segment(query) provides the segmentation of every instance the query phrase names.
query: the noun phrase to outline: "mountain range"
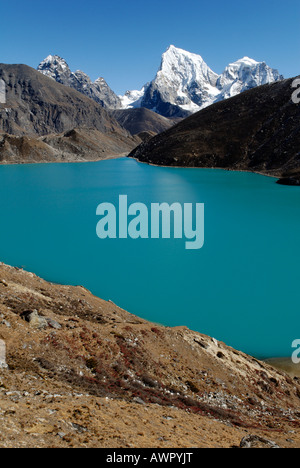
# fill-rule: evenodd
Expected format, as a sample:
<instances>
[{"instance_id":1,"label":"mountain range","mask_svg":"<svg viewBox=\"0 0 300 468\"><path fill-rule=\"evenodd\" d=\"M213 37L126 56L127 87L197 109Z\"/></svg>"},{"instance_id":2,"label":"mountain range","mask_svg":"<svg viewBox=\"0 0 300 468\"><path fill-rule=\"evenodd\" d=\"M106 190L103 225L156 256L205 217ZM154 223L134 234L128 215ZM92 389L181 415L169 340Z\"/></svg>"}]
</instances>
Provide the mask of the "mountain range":
<instances>
[{"instance_id":1,"label":"mountain range","mask_svg":"<svg viewBox=\"0 0 300 468\"><path fill-rule=\"evenodd\" d=\"M83 72L72 72L64 60L50 55L36 70L25 65L0 65L0 80L4 81L6 88L6 103L0 105L0 161L4 163L95 160L129 154L141 161L163 165L199 167L218 167L239 170L248 170L281 177L286 182L300 185L299 146L299 107L291 101L293 79L286 80L275 70L262 63L246 58L229 65L222 75L215 74L200 57L171 46L163 56L161 67L155 79L143 88L143 95L136 101L129 103L129 97L138 98L137 93L127 93L126 102L111 91L105 81L99 78L94 84Z\"/></svg>"},{"instance_id":2,"label":"mountain range","mask_svg":"<svg viewBox=\"0 0 300 468\"><path fill-rule=\"evenodd\" d=\"M146 108L168 118L183 118L204 108L214 103L236 95L242 92L264 84L282 80L283 76L276 70L271 68L264 62L258 62L252 59L245 57L227 66L221 76L211 70L200 55L191 53L171 45L162 56L160 67L154 79L148 83L139 91L127 91L124 96L117 96L109 87L103 78L99 78L94 82L84 73L80 71L72 72L64 59L50 55L38 65L38 71L61 83L76 89L94 100L109 109L114 109Z\"/></svg>"}]
</instances>

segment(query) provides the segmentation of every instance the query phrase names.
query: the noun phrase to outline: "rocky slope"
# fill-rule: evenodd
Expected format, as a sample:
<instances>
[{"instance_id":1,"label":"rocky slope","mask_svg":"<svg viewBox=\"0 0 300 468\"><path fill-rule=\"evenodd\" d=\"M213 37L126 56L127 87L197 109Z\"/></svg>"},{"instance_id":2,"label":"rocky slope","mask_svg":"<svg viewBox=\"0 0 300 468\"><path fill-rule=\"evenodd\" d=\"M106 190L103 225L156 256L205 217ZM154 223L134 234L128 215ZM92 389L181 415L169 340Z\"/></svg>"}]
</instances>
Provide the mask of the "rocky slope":
<instances>
[{"instance_id":1,"label":"rocky slope","mask_svg":"<svg viewBox=\"0 0 300 468\"><path fill-rule=\"evenodd\" d=\"M59 83L66 85L80 92L106 108L111 109L116 109L121 107L121 100L111 89L106 82L103 77L99 77L94 83L88 75L81 71L72 72L64 59L56 55L50 55L40 63L37 70L46 76L51 78Z\"/></svg>"},{"instance_id":2,"label":"rocky slope","mask_svg":"<svg viewBox=\"0 0 300 468\"><path fill-rule=\"evenodd\" d=\"M175 124L178 119L169 119L164 117L145 108L138 108L134 109L117 110L113 111L112 112L113 117L119 122L121 126L127 129L132 135L136 135L142 132L152 132L156 134L160 133L170 128Z\"/></svg>"},{"instance_id":3,"label":"rocky slope","mask_svg":"<svg viewBox=\"0 0 300 468\"><path fill-rule=\"evenodd\" d=\"M128 91L121 99L124 108L146 107L166 117L185 117L202 109L216 102L223 100L264 84L282 80L283 76L276 70L271 68L264 62L258 62L252 59L245 57L227 66L222 74L218 75L210 69L201 56L175 47L171 45L163 55L160 68L154 80L144 86L141 91Z\"/></svg>"},{"instance_id":4,"label":"rocky slope","mask_svg":"<svg viewBox=\"0 0 300 468\"><path fill-rule=\"evenodd\" d=\"M73 89L58 83L25 65L6 65L0 64L0 78L5 82L6 92L6 103L0 105L0 160L8 162L33 162L67 160L83 160L98 159L105 157L127 153L137 145L137 140L126 130L99 104ZM77 139L77 149L72 150L70 144L66 155L65 145L66 140L71 141L69 132L76 130L84 134L88 132L93 134L91 146L85 136L81 138L81 147ZM59 134L54 145L52 145L53 139L48 139L46 143L40 136ZM58 140L63 143L62 148L58 144Z\"/></svg>"},{"instance_id":5,"label":"rocky slope","mask_svg":"<svg viewBox=\"0 0 300 468\"><path fill-rule=\"evenodd\" d=\"M250 445L270 446L265 439L270 440L282 447L300 447L299 380L291 378L286 374L210 338L182 327L167 328L153 324L132 315L113 304L97 298L82 287L59 286L45 281L30 273L0 263L0 367L0 447L153 447L157 448L194 447L229 447Z\"/></svg>"},{"instance_id":6,"label":"rocky slope","mask_svg":"<svg viewBox=\"0 0 300 468\"><path fill-rule=\"evenodd\" d=\"M300 172L299 154L300 138L300 107L292 102L292 85L293 79L282 81L252 89L230 99L215 104L189 117L167 131L142 144L129 155L141 161L161 165L215 168L221 168L233 170L244 170L282 177L288 177L297 182Z\"/></svg>"},{"instance_id":7,"label":"rocky slope","mask_svg":"<svg viewBox=\"0 0 300 468\"><path fill-rule=\"evenodd\" d=\"M1 106L0 123L0 131L16 135L22 135L39 136L51 133L58 133L82 126L94 128L104 133L115 131L126 134L116 122L102 107L80 93L68 87L62 85L44 76L26 65L0 65L0 76L6 84L7 98L6 104Z\"/></svg>"},{"instance_id":8,"label":"rocky slope","mask_svg":"<svg viewBox=\"0 0 300 468\"><path fill-rule=\"evenodd\" d=\"M84 128L76 128L64 133L54 134L36 138L25 136L18 136L6 134L0 134L0 164L40 163L53 162L77 162L94 161L128 155L133 146L139 145L142 139L138 137L126 137L113 132L106 134L94 129Z\"/></svg>"}]
</instances>

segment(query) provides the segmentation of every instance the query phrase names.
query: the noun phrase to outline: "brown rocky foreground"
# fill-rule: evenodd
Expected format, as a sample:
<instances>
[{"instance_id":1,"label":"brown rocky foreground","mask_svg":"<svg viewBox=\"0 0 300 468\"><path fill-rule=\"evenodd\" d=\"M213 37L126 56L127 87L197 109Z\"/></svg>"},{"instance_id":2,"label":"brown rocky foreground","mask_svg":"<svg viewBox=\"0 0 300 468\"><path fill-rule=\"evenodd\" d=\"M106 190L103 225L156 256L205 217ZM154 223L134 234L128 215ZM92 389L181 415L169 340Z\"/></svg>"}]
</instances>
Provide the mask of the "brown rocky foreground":
<instances>
[{"instance_id":1,"label":"brown rocky foreground","mask_svg":"<svg viewBox=\"0 0 300 468\"><path fill-rule=\"evenodd\" d=\"M180 448L253 447L274 447L268 440L283 448L300 447L300 381L270 366L210 338L182 327L167 328L150 323L130 314L111 303L99 299L82 287L63 286L49 283L28 272L0 264L0 360L0 447L33 447ZM7 356L2 356L4 344Z\"/></svg>"}]
</instances>

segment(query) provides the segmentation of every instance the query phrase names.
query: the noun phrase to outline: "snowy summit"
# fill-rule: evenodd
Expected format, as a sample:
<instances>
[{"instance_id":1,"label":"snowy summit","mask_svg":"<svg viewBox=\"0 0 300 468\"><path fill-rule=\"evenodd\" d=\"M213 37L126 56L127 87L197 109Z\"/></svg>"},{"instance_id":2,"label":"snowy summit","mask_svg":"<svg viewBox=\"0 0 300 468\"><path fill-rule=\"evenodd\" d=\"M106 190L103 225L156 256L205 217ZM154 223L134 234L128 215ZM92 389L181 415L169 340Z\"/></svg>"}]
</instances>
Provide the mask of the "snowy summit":
<instances>
[{"instance_id":1,"label":"snowy summit","mask_svg":"<svg viewBox=\"0 0 300 468\"><path fill-rule=\"evenodd\" d=\"M240 59L226 67L223 73L219 75L209 68L202 57L171 45L162 56L161 65L153 81L149 84L144 86L141 91L128 91L124 96L120 96L123 108L138 107L145 107L155 111L167 117L178 116L184 116L188 113L194 113L218 101L231 97L251 88L283 79L277 70L271 68L264 62L258 62L248 57Z\"/></svg>"},{"instance_id":2,"label":"snowy summit","mask_svg":"<svg viewBox=\"0 0 300 468\"><path fill-rule=\"evenodd\" d=\"M98 78L95 82L92 82L89 76L83 72L79 70L72 72L64 59L57 55L50 55L40 63L37 69L38 71L60 83L73 88L99 103L106 108L116 109L121 107L121 102L117 95L112 91L106 82L102 77Z\"/></svg>"}]
</instances>

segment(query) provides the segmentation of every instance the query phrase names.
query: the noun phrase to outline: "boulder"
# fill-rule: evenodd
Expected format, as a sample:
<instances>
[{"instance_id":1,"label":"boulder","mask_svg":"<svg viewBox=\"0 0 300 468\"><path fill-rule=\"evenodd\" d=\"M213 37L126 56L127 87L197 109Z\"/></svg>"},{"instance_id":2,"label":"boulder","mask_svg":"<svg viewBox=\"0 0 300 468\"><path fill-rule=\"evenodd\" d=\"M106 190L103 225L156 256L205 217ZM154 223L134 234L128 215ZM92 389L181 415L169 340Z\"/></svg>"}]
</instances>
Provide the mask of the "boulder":
<instances>
[{"instance_id":1,"label":"boulder","mask_svg":"<svg viewBox=\"0 0 300 468\"><path fill-rule=\"evenodd\" d=\"M256 435L249 435L245 437L244 437L241 442L240 444L240 448L265 448L276 449L280 448L277 444L273 442Z\"/></svg>"},{"instance_id":2,"label":"boulder","mask_svg":"<svg viewBox=\"0 0 300 468\"><path fill-rule=\"evenodd\" d=\"M61 329L62 327L59 323L54 320L50 318L46 318L46 320L48 324L49 327L52 328L57 329Z\"/></svg>"},{"instance_id":3,"label":"boulder","mask_svg":"<svg viewBox=\"0 0 300 468\"><path fill-rule=\"evenodd\" d=\"M24 311L21 315L22 319L26 320L33 328L42 329L48 327L48 323L47 319L43 317L38 314L37 310L32 310L34 311L27 310L29 311Z\"/></svg>"}]
</instances>

